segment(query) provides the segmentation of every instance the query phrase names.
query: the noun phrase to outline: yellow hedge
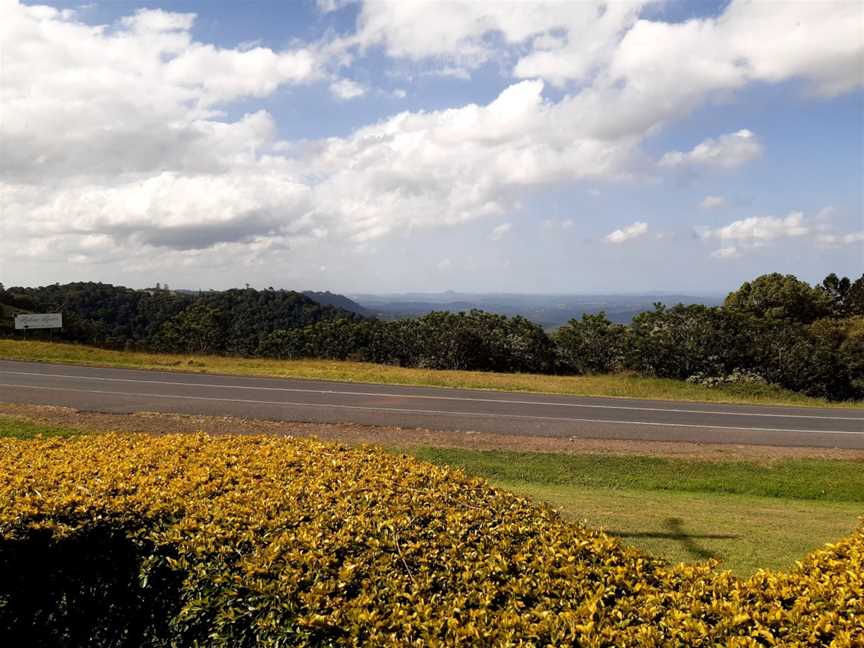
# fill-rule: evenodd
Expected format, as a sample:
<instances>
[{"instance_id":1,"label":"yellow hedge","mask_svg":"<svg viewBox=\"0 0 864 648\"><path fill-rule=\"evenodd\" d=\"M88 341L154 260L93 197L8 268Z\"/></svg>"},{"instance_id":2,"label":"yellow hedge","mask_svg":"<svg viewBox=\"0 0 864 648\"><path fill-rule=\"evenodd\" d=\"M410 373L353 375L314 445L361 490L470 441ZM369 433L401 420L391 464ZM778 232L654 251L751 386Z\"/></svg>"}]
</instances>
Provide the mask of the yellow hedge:
<instances>
[{"instance_id":1,"label":"yellow hedge","mask_svg":"<svg viewBox=\"0 0 864 648\"><path fill-rule=\"evenodd\" d=\"M262 437L146 436L106 435L65 440L0 441L0 645L195 645L208 646L369 645L378 646L497 645L663 646L864 645L864 530L812 554L791 574L760 573L744 581L706 565L671 567L623 546L601 533L566 523L551 511L458 472L372 449L353 449L309 440Z\"/></svg>"}]
</instances>

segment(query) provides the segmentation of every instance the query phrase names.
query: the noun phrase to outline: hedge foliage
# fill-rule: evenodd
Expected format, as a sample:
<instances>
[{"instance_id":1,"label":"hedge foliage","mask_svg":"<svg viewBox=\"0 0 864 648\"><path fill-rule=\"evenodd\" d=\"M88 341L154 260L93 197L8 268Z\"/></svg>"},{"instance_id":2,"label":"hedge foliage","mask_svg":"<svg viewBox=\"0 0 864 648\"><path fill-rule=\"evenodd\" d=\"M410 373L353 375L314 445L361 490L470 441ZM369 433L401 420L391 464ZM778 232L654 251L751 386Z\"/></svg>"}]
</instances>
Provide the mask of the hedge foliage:
<instances>
[{"instance_id":1,"label":"hedge foliage","mask_svg":"<svg viewBox=\"0 0 864 648\"><path fill-rule=\"evenodd\" d=\"M171 645L228 646L353 645L396 646L477 645L683 646L860 645L864 642L864 530L812 554L791 574L761 572L744 581L706 565L669 566L623 546L602 533L564 522L556 513L458 472L372 449L353 449L298 438L104 435L57 440L0 441L0 623L1 645Z\"/></svg>"}]
</instances>

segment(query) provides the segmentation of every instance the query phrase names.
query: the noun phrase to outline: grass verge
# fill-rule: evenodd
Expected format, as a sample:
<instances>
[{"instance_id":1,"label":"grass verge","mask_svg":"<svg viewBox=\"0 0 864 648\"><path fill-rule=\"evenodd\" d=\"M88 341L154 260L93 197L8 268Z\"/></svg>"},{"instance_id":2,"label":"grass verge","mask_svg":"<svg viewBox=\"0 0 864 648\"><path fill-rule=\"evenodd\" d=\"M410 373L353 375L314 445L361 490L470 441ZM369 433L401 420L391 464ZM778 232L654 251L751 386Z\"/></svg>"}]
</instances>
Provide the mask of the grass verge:
<instances>
[{"instance_id":1,"label":"grass verge","mask_svg":"<svg viewBox=\"0 0 864 648\"><path fill-rule=\"evenodd\" d=\"M730 570L738 576L747 577L759 569L789 570L808 553L849 534L855 528L864 508L859 503L745 496L714 493L696 493L539 485L522 482L505 482L492 479L493 484L521 495L547 502L558 509L566 519L583 521L592 528L599 528L648 553L675 562L692 562L714 558L720 560L720 568Z\"/></svg>"},{"instance_id":2,"label":"grass verge","mask_svg":"<svg viewBox=\"0 0 864 648\"><path fill-rule=\"evenodd\" d=\"M32 439L38 437L68 437L81 434L80 430L57 426L50 426L31 422L13 417L4 416L0 415L0 438Z\"/></svg>"},{"instance_id":3,"label":"grass verge","mask_svg":"<svg viewBox=\"0 0 864 648\"><path fill-rule=\"evenodd\" d=\"M646 399L819 407L845 407L864 408L864 402L836 404L773 387L755 386L736 388L709 388L676 380L622 374L587 376L560 376L418 369L345 361L309 360L282 361L273 359L159 354L115 351L72 344L2 339L0 343L0 359L126 368L257 376L284 377L354 382L513 391L586 396L640 398Z\"/></svg>"},{"instance_id":4,"label":"grass verge","mask_svg":"<svg viewBox=\"0 0 864 648\"><path fill-rule=\"evenodd\" d=\"M732 494L780 498L864 503L864 462L835 460L795 459L759 463L744 461L699 461L643 456L573 455L500 451L478 451L453 448L419 448L411 451L418 458L435 463L459 467L470 473L500 482L574 487Z\"/></svg>"},{"instance_id":5,"label":"grass verge","mask_svg":"<svg viewBox=\"0 0 864 648\"><path fill-rule=\"evenodd\" d=\"M808 552L850 532L864 513L864 466L862 462L830 460L787 460L768 463L695 461L636 456L567 455L429 448L411 450L420 459L461 468L516 493L547 502L560 509L564 516L600 528L647 552L679 563L718 558L722 566L744 577L759 568L788 569Z\"/></svg>"}]
</instances>

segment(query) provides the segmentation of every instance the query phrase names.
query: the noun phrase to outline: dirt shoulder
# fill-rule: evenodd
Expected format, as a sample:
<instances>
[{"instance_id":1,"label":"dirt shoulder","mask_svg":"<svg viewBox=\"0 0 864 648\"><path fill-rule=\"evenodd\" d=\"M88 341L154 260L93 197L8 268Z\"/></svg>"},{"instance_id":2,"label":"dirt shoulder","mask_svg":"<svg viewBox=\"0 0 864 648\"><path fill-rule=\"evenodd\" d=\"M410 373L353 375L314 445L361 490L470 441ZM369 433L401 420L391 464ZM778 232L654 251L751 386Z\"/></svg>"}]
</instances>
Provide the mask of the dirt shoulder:
<instances>
[{"instance_id":1,"label":"dirt shoulder","mask_svg":"<svg viewBox=\"0 0 864 648\"><path fill-rule=\"evenodd\" d=\"M499 450L547 453L662 456L712 461L747 460L758 462L798 458L844 459L864 461L864 451L835 449L640 441L573 438L569 439L508 435L469 431L442 431L418 428L380 427L351 424L328 424L276 421L227 417L193 416L142 412L127 414L84 412L72 408L0 403L0 416L14 417L40 423L89 431L115 431L157 434L205 432L211 434L270 434L290 436L306 436L352 444L368 444L402 448L425 447L449 447L476 450Z\"/></svg>"}]
</instances>

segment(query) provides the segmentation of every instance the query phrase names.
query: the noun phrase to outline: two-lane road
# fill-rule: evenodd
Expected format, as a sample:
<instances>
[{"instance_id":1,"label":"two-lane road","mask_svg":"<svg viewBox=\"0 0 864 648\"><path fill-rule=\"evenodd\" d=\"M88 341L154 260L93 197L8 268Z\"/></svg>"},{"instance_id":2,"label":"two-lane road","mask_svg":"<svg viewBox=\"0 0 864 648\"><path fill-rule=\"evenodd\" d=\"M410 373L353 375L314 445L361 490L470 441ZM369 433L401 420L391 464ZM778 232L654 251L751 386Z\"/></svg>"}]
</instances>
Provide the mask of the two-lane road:
<instances>
[{"instance_id":1,"label":"two-lane road","mask_svg":"<svg viewBox=\"0 0 864 648\"><path fill-rule=\"evenodd\" d=\"M67 406L83 410L123 413L146 411L300 421L350 423L541 436L677 441L864 449L864 410L746 406L609 398L597 398L335 382L115 369L0 361L0 402Z\"/></svg>"}]
</instances>

